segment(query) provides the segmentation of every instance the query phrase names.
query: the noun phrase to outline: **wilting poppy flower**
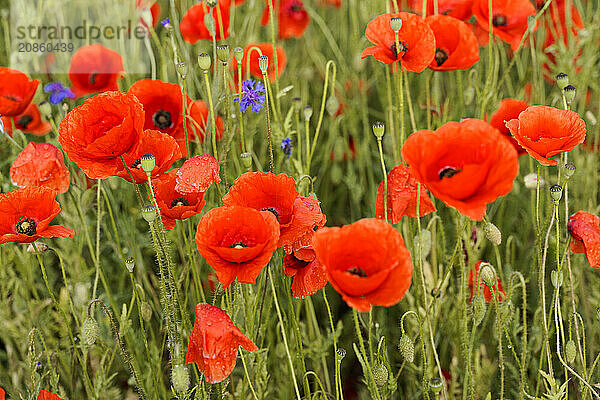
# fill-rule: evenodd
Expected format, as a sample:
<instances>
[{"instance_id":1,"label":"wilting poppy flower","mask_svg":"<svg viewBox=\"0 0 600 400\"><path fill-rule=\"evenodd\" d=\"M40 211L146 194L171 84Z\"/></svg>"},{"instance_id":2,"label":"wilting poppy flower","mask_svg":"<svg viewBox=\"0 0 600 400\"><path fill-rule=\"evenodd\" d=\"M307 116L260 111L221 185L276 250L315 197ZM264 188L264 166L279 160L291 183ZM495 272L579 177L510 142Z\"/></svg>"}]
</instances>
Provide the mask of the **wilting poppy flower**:
<instances>
[{"instance_id":1,"label":"wilting poppy flower","mask_svg":"<svg viewBox=\"0 0 600 400\"><path fill-rule=\"evenodd\" d=\"M158 206L159 207L164 228L168 230L175 228L177 219L186 219L201 212L205 204L204 197L205 192L180 193L175 190L178 169L174 169L154 180L153 181L154 189Z\"/></svg>"},{"instance_id":2,"label":"wilting poppy flower","mask_svg":"<svg viewBox=\"0 0 600 400\"><path fill-rule=\"evenodd\" d=\"M205 18L209 11L209 7L203 2L199 2L188 9L180 23L179 26L183 39L191 44L195 43L201 39L212 40L213 36L205 24ZM215 40L223 40L228 38L229 34L230 10L231 0L218 0L218 6L213 8L211 14L213 18L215 31L214 30Z\"/></svg>"},{"instance_id":3,"label":"wilting poppy flower","mask_svg":"<svg viewBox=\"0 0 600 400\"><path fill-rule=\"evenodd\" d=\"M38 136L42 136L48 133L53 129L50 123L42 120L40 112L37 105L31 102L30 105L26 108L24 112L12 118L15 124L15 128L20 130L25 133L29 133ZM12 123L10 117L1 117L7 133L12 137Z\"/></svg>"},{"instance_id":4,"label":"wilting poppy flower","mask_svg":"<svg viewBox=\"0 0 600 400\"><path fill-rule=\"evenodd\" d=\"M57 394L49 392L50 391L44 390L40 390L39 394L38 395L37 400L65 400L61 398L57 395Z\"/></svg>"},{"instance_id":5,"label":"wilting poppy flower","mask_svg":"<svg viewBox=\"0 0 600 400\"><path fill-rule=\"evenodd\" d=\"M313 198L300 196L296 190L294 179L284 174L277 175L258 171L245 173L238 177L229 191L223 198L223 205L228 206L239 206L250 207L262 211L269 211L275 216L280 227L281 233L279 239L279 246L291 245L312 231L324 225L325 217L320 208L320 203Z\"/></svg>"},{"instance_id":6,"label":"wilting poppy flower","mask_svg":"<svg viewBox=\"0 0 600 400\"><path fill-rule=\"evenodd\" d=\"M434 59L429 66L433 70L445 71L450 70L465 70L471 68L479 59L479 46L476 37L468 24L458 19L449 16L441 15L435 15L426 18L425 20L432 30L435 36L436 50Z\"/></svg>"},{"instance_id":7,"label":"wilting poppy flower","mask_svg":"<svg viewBox=\"0 0 600 400\"><path fill-rule=\"evenodd\" d=\"M200 253L214 270L220 283L226 288L237 278L239 282L254 284L263 267L268 264L277 245L279 237L279 227L273 213L266 211L258 211L252 208L235 206L214 208L201 218L195 237L198 249Z\"/></svg>"},{"instance_id":8,"label":"wilting poppy flower","mask_svg":"<svg viewBox=\"0 0 600 400\"><path fill-rule=\"evenodd\" d=\"M212 134L212 129L209 125L213 123L210 120L209 109L203 100L188 101L187 110L188 116L187 120L188 140L191 142L197 138L200 142L204 142L205 138L210 138ZM216 137L218 141L222 138L224 129L224 122L222 117L217 114L215 119L216 131ZM185 147L185 133L182 127L176 135L177 141Z\"/></svg>"},{"instance_id":9,"label":"wilting poppy flower","mask_svg":"<svg viewBox=\"0 0 600 400\"><path fill-rule=\"evenodd\" d=\"M399 61L403 67L410 71L421 72L433 61L436 52L435 37L429 25L419 16L404 12L380 15L368 23L365 34L374 45L365 49L362 54L362 58L372 55L379 61L389 64ZM393 17L400 17L403 22L398 34L399 38L399 50L396 46L395 34L391 27L390 22Z\"/></svg>"},{"instance_id":10,"label":"wilting poppy flower","mask_svg":"<svg viewBox=\"0 0 600 400\"><path fill-rule=\"evenodd\" d=\"M148 9L149 4L144 4L144 0L136 0L136 9L140 9L144 12L149 11L152 18L152 26L156 26L161 12L160 4L156 0ZM147 27L146 23L142 17L141 22L143 26Z\"/></svg>"},{"instance_id":11,"label":"wilting poppy flower","mask_svg":"<svg viewBox=\"0 0 600 400\"><path fill-rule=\"evenodd\" d=\"M514 52L518 48L523 36L528 28L528 16L535 16L536 12L534 7L529 0L494 0L492 7L492 33L511 45L511 48ZM479 27L489 33L489 0L474 0L472 10Z\"/></svg>"},{"instance_id":12,"label":"wilting poppy flower","mask_svg":"<svg viewBox=\"0 0 600 400\"><path fill-rule=\"evenodd\" d=\"M426 15L431 16L435 14L434 2L437 2L438 11L437 15L447 15L462 20L468 20L472 14L472 6L473 0L409 0L409 5L412 11L418 14L423 13L423 1L426 1Z\"/></svg>"},{"instance_id":13,"label":"wilting poppy flower","mask_svg":"<svg viewBox=\"0 0 600 400\"><path fill-rule=\"evenodd\" d=\"M205 154L192 157L184 162L184 163L177 171L175 190L182 193L206 192L211 184L221 182L219 174L219 166L218 161L211 155Z\"/></svg>"},{"instance_id":14,"label":"wilting poppy flower","mask_svg":"<svg viewBox=\"0 0 600 400\"><path fill-rule=\"evenodd\" d=\"M38 143L30 142L17 157L10 168L10 178L14 185L19 187L36 186L43 186L54 190L59 193L64 193L68 190L70 183L70 174L64 163L62 152L52 144L46 143Z\"/></svg>"},{"instance_id":15,"label":"wilting poppy flower","mask_svg":"<svg viewBox=\"0 0 600 400\"><path fill-rule=\"evenodd\" d=\"M152 154L155 159L155 166L151 173L151 178L155 178L160 176L164 173L172 166L174 162L182 158L181 151L174 138L160 131L147 129L143 131L137 144L130 152L123 154L123 158L128 167L129 171L123 167L117 175L130 182L132 181L131 176L136 183L142 183L147 182L147 173L142 169L141 162L141 156L148 154Z\"/></svg>"},{"instance_id":16,"label":"wilting poppy flower","mask_svg":"<svg viewBox=\"0 0 600 400\"><path fill-rule=\"evenodd\" d=\"M22 189L11 191L5 194L0 194L0 245L8 242L31 243L39 238L68 237L73 237L74 232L62 226L56 225L49 226L50 221L61 211L59 203L55 200L56 194L54 190L44 187L27 187Z\"/></svg>"},{"instance_id":17,"label":"wilting poppy flower","mask_svg":"<svg viewBox=\"0 0 600 400\"><path fill-rule=\"evenodd\" d=\"M210 383L217 383L222 381L230 375L235 366L239 345L248 351L255 351L259 348L237 328L225 311L213 305L202 303L196 306L196 313L194 326L190 338L185 363L196 363L201 373L203 373L206 381Z\"/></svg>"},{"instance_id":18,"label":"wilting poppy flower","mask_svg":"<svg viewBox=\"0 0 600 400\"><path fill-rule=\"evenodd\" d=\"M570 216L568 223L568 230L571 236L570 248L573 253L585 253L587 259L590 265L594 268L600 268L600 218L593 214L584 211L580 211Z\"/></svg>"},{"instance_id":19,"label":"wilting poppy flower","mask_svg":"<svg viewBox=\"0 0 600 400\"><path fill-rule=\"evenodd\" d=\"M59 126L59 140L69 159L78 165L90 178L101 179L114 175L123 168L120 156L132 150L137 144L143 130L144 118L144 108L134 95L113 91L100 94L90 98L67 114Z\"/></svg>"},{"instance_id":20,"label":"wilting poppy flower","mask_svg":"<svg viewBox=\"0 0 600 400\"><path fill-rule=\"evenodd\" d=\"M283 261L283 270L287 277L293 277L291 288L293 295L297 298L304 298L317 292L327 284L327 276L323 267L318 260L312 247L310 246L294 252L285 255Z\"/></svg>"},{"instance_id":21,"label":"wilting poppy flower","mask_svg":"<svg viewBox=\"0 0 600 400\"><path fill-rule=\"evenodd\" d=\"M400 164L392 169L389 173L387 181L388 185L387 190L387 212L388 220L392 223L398 223L404 215L415 217L417 216L417 196L418 182L404 165ZM419 216L423 216L429 213L437 211L426 192L423 184L421 187L419 207ZM384 206L384 181L382 181L379 186L377 194L376 207L376 218L385 219Z\"/></svg>"},{"instance_id":22,"label":"wilting poppy flower","mask_svg":"<svg viewBox=\"0 0 600 400\"><path fill-rule=\"evenodd\" d=\"M484 217L487 204L508 193L512 188L514 179L518 172L517 152L505 136L485 122L477 119L467 119L461 122L448 122L435 131L423 130L414 133L408 137L402 149L402 156L415 178L425 184L431 193L447 205L455 208L462 214L474 220L480 220Z\"/></svg>"},{"instance_id":23,"label":"wilting poppy flower","mask_svg":"<svg viewBox=\"0 0 600 400\"><path fill-rule=\"evenodd\" d=\"M410 286L413 268L410 255L399 232L386 222L371 218L360 220L352 224L337 228L324 228L315 232L313 238L313 247L319 262L324 266L329 281L334 288L350 306L361 312L371 311L371 305L392 306L400 301Z\"/></svg>"},{"instance_id":24,"label":"wilting poppy flower","mask_svg":"<svg viewBox=\"0 0 600 400\"><path fill-rule=\"evenodd\" d=\"M88 94L109 91L119 91L118 82L124 70L123 63L121 55L117 52L106 47L101 44L97 43L80 47L72 56L69 71L69 78L72 84L72 90L75 94L78 97Z\"/></svg>"},{"instance_id":25,"label":"wilting poppy flower","mask_svg":"<svg viewBox=\"0 0 600 400\"><path fill-rule=\"evenodd\" d=\"M256 47L260 49L263 55L267 56L269 60L269 64L267 70L267 76L272 83L275 79L275 63L273 47L271 43L251 43L244 48L244 53L242 61L242 75L246 77L246 71L249 61L249 71L251 75L259 79L262 79L262 73L259 67L258 60L260 55L256 49L252 50L248 60L248 54L253 47ZM287 63L287 60L285 52L282 47L277 46L277 63L278 67L277 72L280 77Z\"/></svg>"},{"instance_id":26,"label":"wilting poppy flower","mask_svg":"<svg viewBox=\"0 0 600 400\"><path fill-rule=\"evenodd\" d=\"M489 121L490 125L499 130L504 135L509 138L509 139L517 151L519 155L525 154L526 152L524 148L520 146L516 140L512 136L508 128L505 123L513 119L517 118L522 111L526 110L530 106L524 101L507 98L502 100L498 108Z\"/></svg>"},{"instance_id":27,"label":"wilting poppy flower","mask_svg":"<svg viewBox=\"0 0 600 400\"><path fill-rule=\"evenodd\" d=\"M585 122L575 111L563 110L547 106L531 106L519 114L518 119L512 119L505 124L517 142L533 157L545 166L556 165L557 161L549 158L561 153L570 151L585 140L586 132Z\"/></svg>"},{"instance_id":28,"label":"wilting poppy flower","mask_svg":"<svg viewBox=\"0 0 600 400\"><path fill-rule=\"evenodd\" d=\"M266 3L261 22L264 27L270 22L270 12L268 4L271 1L273 5L278 21L279 38L286 39L293 37L301 37L306 29L310 21L310 18L301 0L269 0L265 0Z\"/></svg>"},{"instance_id":29,"label":"wilting poppy flower","mask_svg":"<svg viewBox=\"0 0 600 400\"><path fill-rule=\"evenodd\" d=\"M23 113L31 102L39 84L39 80L35 79L31 80L22 72L10 68L0 67L0 115L5 116L15 116Z\"/></svg>"},{"instance_id":30,"label":"wilting poppy flower","mask_svg":"<svg viewBox=\"0 0 600 400\"><path fill-rule=\"evenodd\" d=\"M480 266L483 261L479 261L475 264L474 268L470 270L469 275L469 282L468 282L470 293L470 298L469 302L471 302L473 297L477 292L477 288L475 287L475 283L478 279L480 284L479 292L481 294L482 292L486 303L489 303L493 301L493 297L491 288L486 285L478 278ZM493 290L497 292L498 302L502 302L506 297L506 294L504 290L500 280L498 278L497 283ZM481 287L481 286L483 286L483 291ZM476 272L474 274L473 270Z\"/></svg>"}]
</instances>

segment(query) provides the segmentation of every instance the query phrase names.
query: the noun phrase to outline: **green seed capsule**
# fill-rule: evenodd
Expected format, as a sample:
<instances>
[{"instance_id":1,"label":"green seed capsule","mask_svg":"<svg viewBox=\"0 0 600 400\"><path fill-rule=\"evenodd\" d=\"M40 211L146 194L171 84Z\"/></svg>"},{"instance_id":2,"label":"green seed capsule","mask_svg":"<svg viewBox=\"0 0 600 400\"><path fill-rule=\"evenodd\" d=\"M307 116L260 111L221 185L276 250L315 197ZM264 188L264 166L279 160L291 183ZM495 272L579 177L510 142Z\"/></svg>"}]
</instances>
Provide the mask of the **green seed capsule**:
<instances>
[{"instance_id":1,"label":"green seed capsule","mask_svg":"<svg viewBox=\"0 0 600 400\"><path fill-rule=\"evenodd\" d=\"M373 370L373 374L375 382L380 387L387 383L389 375L388 369L382 364L378 364Z\"/></svg>"}]
</instances>

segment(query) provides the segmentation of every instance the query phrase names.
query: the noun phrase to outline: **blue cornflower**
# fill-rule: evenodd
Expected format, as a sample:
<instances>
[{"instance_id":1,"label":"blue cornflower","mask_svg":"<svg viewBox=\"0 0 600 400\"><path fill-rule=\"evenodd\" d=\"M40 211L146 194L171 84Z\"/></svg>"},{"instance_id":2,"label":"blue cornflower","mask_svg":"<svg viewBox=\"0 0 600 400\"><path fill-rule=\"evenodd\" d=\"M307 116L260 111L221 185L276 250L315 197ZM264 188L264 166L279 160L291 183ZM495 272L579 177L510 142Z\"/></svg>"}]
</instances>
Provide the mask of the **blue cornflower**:
<instances>
[{"instance_id":1,"label":"blue cornflower","mask_svg":"<svg viewBox=\"0 0 600 400\"><path fill-rule=\"evenodd\" d=\"M292 141L290 137L285 137L287 138L283 139L280 146L287 158L289 158L291 154L292 150Z\"/></svg>"},{"instance_id":2,"label":"blue cornflower","mask_svg":"<svg viewBox=\"0 0 600 400\"><path fill-rule=\"evenodd\" d=\"M245 112L249 105L251 107L252 111L256 113L260 112L264 105L266 99L264 93L265 93L264 86L261 82L255 81L249 79L242 82L242 90L241 99L238 97L233 100L240 102L240 111Z\"/></svg>"},{"instance_id":3,"label":"blue cornflower","mask_svg":"<svg viewBox=\"0 0 600 400\"><path fill-rule=\"evenodd\" d=\"M63 86L60 82L53 82L44 86L44 90L46 93L50 93L49 103L56 105L62 102L66 98L75 98L75 94L67 87Z\"/></svg>"},{"instance_id":4,"label":"blue cornflower","mask_svg":"<svg viewBox=\"0 0 600 400\"><path fill-rule=\"evenodd\" d=\"M167 29L171 27L169 18L165 18L165 19L161 21L161 23L163 26L163 27L167 28Z\"/></svg>"}]
</instances>

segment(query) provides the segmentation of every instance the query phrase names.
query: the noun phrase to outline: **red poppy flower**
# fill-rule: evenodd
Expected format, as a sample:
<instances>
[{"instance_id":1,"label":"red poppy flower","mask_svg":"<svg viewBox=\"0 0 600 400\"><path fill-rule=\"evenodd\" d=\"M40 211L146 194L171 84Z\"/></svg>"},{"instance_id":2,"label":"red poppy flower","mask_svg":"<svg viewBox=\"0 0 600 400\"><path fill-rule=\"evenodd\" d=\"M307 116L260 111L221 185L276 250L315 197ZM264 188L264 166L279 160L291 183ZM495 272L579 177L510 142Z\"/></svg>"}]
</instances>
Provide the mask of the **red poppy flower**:
<instances>
[{"instance_id":1,"label":"red poppy flower","mask_svg":"<svg viewBox=\"0 0 600 400\"><path fill-rule=\"evenodd\" d=\"M248 54L253 47L259 48L263 54L269 58L269 64L267 70L268 79L272 82L275 80L275 64L273 46L269 43L251 43L244 48L244 53L242 61L242 75L246 77L246 71L249 61L249 70L251 75L258 79L262 79L262 73L259 67L258 60L260 54L254 49L251 53L248 62ZM277 46L277 62L278 68L277 70L278 76L281 76L287 63L287 60L285 52L282 47ZM236 76L236 83L237 81L237 74Z\"/></svg>"},{"instance_id":2,"label":"red poppy flower","mask_svg":"<svg viewBox=\"0 0 600 400\"><path fill-rule=\"evenodd\" d=\"M148 181L146 172L141 168L141 156L148 154L152 154L155 158L155 166L151 173L151 178L156 178L162 175L172 166L174 162L182 158L181 151L174 138L160 131L147 129L140 136L139 141L132 151L123 154L123 158L128 167L129 171L123 168L116 174L131 183L131 175L136 184L143 183Z\"/></svg>"},{"instance_id":3,"label":"red poppy flower","mask_svg":"<svg viewBox=\"0 0 600 400\"><path fill-rule=\"evenodd\" d=\"M310 18L301 0L269 0L265 0L266 3L261 22L264 27L270 22L270 15L268 2L272 1L273 3L274 10L278 17L278 34L280 39L287 39L293 37L301 37L306 29L310 21Z\"/></svg>"},{"instance_id":4,"label":"red poppy flower","mask_svg":"<svg viewBox=\"0 0 600 400\"><path fill-rule=\"evenodd\" d=\"M403 67L410 71L421 72L433 61L436 52L435 37L433 32L427 23L419 16L405 12L391 13L380 15L368 23L365 34L375 46L366 48L362 54L362 58L372 55L379 61L389 64L399 61ZM394 32L391 27L390 22L393 17L399 17L402 21L402 25L398 35L400 49L397 49Z\"/></svg>"},{"instance_id":5,"label":"red poppy flower","mask_svg":"<svg viewBox=\"0 0 600 400\"><path fill-rule=\"evenodd\" d=\"M186 219L201 212L204 205L205 205L204 192L180 193L175 190L178 169L174 169L154 180L153 182L156 199L159 207L164 228L168 230L175 228L177 219Z\"/></svg>"},{"instance_id":6,"label":"red poppy flower","mask_svg":"<svg viewBox=\"0 0 600 400\"><path fill-rule=\"evenodd\" d=\"M573 253L585 253L587 260L593 268L600 268L600 218L593 214L584 211L580 211L570 216L568 223L568 228L571 238L570 248Z\"/></svg>"},{"instance_id":7,"label":"red poppy flower","mask_svg":"<svg viewBox=\"0 0 600 400\"><path fill-rule=\"evenodd\" d=\"M152 18L152 26L156 26L159 17L161 12L161 8L159 3L157 1L155 2L149 7L148 8L149 4L143 4L145 0L136 0L136 8L138 9L145 10L149 10ZM141 22L144 27L147 27L146 23L142 18L140 22Z\"/></svg>"},{"instance_id":8,"label":"red poppy flower","mask_svg":"<svg viewBox=\"0 0 600 400\"><path fill-rule=\"evenodd\" d=\"M490 125L497 129L510 140L517 151L519 155L525 154L526 152L512 136L508 128L505 123L510 120L517 118L522 111L526 110L530 106L524 101L507 98L502 100L498 108L489 121Z\"/></svg>"},{"instance_id":9,"label":"red poppy flower","mask_svg":"<svg viewBox=\"0 0 600 400\"><path fill-rule=\"evenodd\" d=\"M0 400L5 400L5 392L0 386Z\"/></svg>"},{"instance_id":10,"label":"red poppy flower","mask_svg":"<svg viewBox=\"0 0 600 400\"><path fill-rule=\"evenodd\" d=\"M458 19L449 16L441 15L434 15L429 17L425 20L432 30L435 36L436 48L434 59L429 66L430 69L442 71L453 70L465 70L471 68L479 59L479 48L477 39L469 25Z\"/></svg>"},{"instance_id":11,"label":"red poppy flower","mask_svg":"<svg viewBox=\"0 0 600 400\"><path fill-rule=\"evenodd\" d=\"M504 41L510 44L513 51L517 50L523 36L528 28L528 16L535 16L536 12L534 7L529 0L494 0L492 7L492 33ZM482 28L485 32L489 32L489 0L474 0L472 11L480 28Z\"/></svg>"},{"instance_id":12,"label":"red poppy flower","mask_svg":"<svg viewBox=\"0 0 600 400\"><path fill-rule=\"evenodd\" d=\"M180 23L179 26L183 39L192 45L201 39L212 40L213 37L205 24L205 18L209 11L209 7L203 2L199 2L188 9ZM213 18L215 30L214 34L217 41L227 39L229 35L230 11L231 0L218 0L218 6L213 8L211 14Z\"/></svg>"},{"instance_id":13,"label":"red poppy flower","mask_svg":"<svg viewBox=\"0 0 600 400\"><path fill-rule=\"evenodd\" d=\"M194 101L188 101L187 105L188 117L187 121L188 139L191 142L197 138L202 144L206 137L211 138L212 130L209 123L207 126L207 121L209 121L209 109L205 101L201 100L196 100ZM216 137L218 141L222 138L224 130L224 122L221 116L217 115L215 120L216 130ZM177 135L178 142L179 142L185 146L185 133L182 128Z\"/></svg>"},{"instance_id":14,"label":"red poppy flower","mask_svg":"<svg viewBox=\"0 0 600 400\"><path fill-rule=\"evenodd\" d=\"M226 288L237 278L239 282L254 284L263 267L268 264L277 245L279 237L279 227L276 219L272 213L267 211L258 211L252 208L235 206L214 208L201 218L195 237L198 249L200 253L214 270L220 283Z\"/></svg>"},{"instance_id":15,"label":"red poppy flower","mask_svg":"<svg viewBox=\"0 0 600 400\"><path fill-rule=\"evenodd\" d=\"M38 395L37 400L65 400L61 398L57 395L57 394L49 392L50 391L44 390L40 390L39 394Z\"/></svg>"},{"instance_id":16,"label":"red poppy flower","mask_svg":"<svg viewBox=\"0 0 600 400\"><path fill-rule=\"evenodd\" d=\"M340 8L342 4L342 0L322 0L322 4L323 3L327 5L330 5L335 7Z\"/></svg>"},{"instance_id":17,"label":"red poppy flower","mask_svg":"<svg viewBox=\"0 0 600 400\"><path fill-rule=\"evenodd\" d=\"M317 259L313 248L310 246L302 249L296 252L290 253L285 255L283 261L283 270L287 277L294 277L291 287L292 292L295 297L301 299L316 293L327 284L327 276L323 267Z\"/></svg>"},{"instance_id":18,"label":"red poppy flower","mask_svg":"<svg viewBox=\"0 0 600 400\"><path fill-rule=\"evenodd\" d=\"M150 79L142 79L134 83L127 92L136 96L143 106L145 111L145 116L144 129L151 129L158 130L173 137L182 129L182 121L183 117L182 108L182 94L180 85Z\"/></svg>"},{"instance_id":19,"label":"red poppy flower","mask_svg":"<svg viewBox=\"0 0 600 400\"><path fill-rule=\"evenodd\" d=\"M235 7L236 6L243 4L246 0L235 0L234 3Z\"/></svg>"},{"instance_id":20,"label":"red poppy flower","mask_svg":"<svg viewBox=\"0 0 600 400\"><path fill-rule=\"evenodd\" d=\"M324 228L314 232L313 247L317 258L324 267L329 281L334 288L351 307L363 312L370 311L372 305L385 306L392 306L400 301L410 286L413 268L410 255L399 232L386 222L373 218L360 220L352 224L337 228Z\"/></svg>"},{"instance_id":21,"label":"red poppy flower","mask_svg":"<svg viewBox=\"0 0 600 400\"><path fill-rule=\"evenodd\" d=\"M196 363L200 371L205 376L205 380L210 383L217 383L222 381L230 375L235 366L239 345L248 351L255 351L259 348L237 328L226 312L219 308L209 304L201 303L196 306L196 313L194 326L190 338L185 363Z\"/></svg>"},{"instance_id":22,"label":"red poppy flower","mask_svg":"<svg viewBox=\"0 0 600 400\"><path fill-rule=\"evenodd\" d=\"M296 190L294 179L284 174L275 175L258 171L245 173L238 177L229 191L223 198L223 205L228 206L239 206L250 207L262 211L270 211L277 218L280 228L279 246L290 246L302 238L325 224L325 217L320 208L320 203L312 197L301 197Z\"/></svg>"},{"instance_id":23,"label":"red poppy flower","mask_svg":"<svg viewBox=\"0 0 600 400\"><path fill-rule=\"evenodd\" d=\"M14 185L19 187L36 186L43 186L54 190L58 193L64 193L68 190L70 183L70 174L64 163L62 152L52 144L46 143L38 143L30 142L17 157L10 168L10 178Z\"/></svg>"},{"instance_id":24,"label":"red poppy flower","mask_svg":"<svg viewBox=\"0 0 600 400\"><path fill-rule=\"evenodd\" d=\"M387 212L388 220L392 223L398 223L404 215L415 217L417 216L417 196L418 182L410 173L407 167L401 164L392 169L388 174L387 201ZM419 216L423 216L429 213L437 211L426 192L423 184L421 188L419 207ZM376 218L385 219L384 206L384 181L382 181L379 186L377 194L376 207Z\"/></svg>"},{"instance_id":25,"label":"red poppy flower","mask_svg":"<svg viewBox=\"0 0 600 400\"><path fill-rule=\"evenodd\" d=\"M34 96L40 81L36 79L31 80L22 72L10 68L0 67L0 115L7 116L16 116L24 112L32 100Z\"/></svg>"},{"instance_id":26,"label":"red poppy flower","mask_svg":"<svg viewBox=\"0 0 600 400\"><path fill-rule=\"evenodd\" d=\"M556 165L557 161L549 158L561 153L570 151L585 140L586 132L585 122L577 113L569 110L562 110L547 106L531 106L519 114L518 119L513 119L505 123L517 142L533 157L545 166Z\"/></svg>"},{"instance_id":27,"label":"red poppy flower","mask_svg":"<svg viewBox=\"0 0 600 400\"><path fill-rule=\"evenodd\" d=\"M58 225L49 226L50 221L61 211L59 203L55 200L56 194L54 190L44 187L27 187L22 189L11 191L5 194L0 194L0 245L8 242L31 243L39 238L66 237L73 237L74 231Z\"/></svg>"},{"instance_id":28,"label":"red poppy flower","mask_svg":"<svg viewBox=\"0 0 600 400\"><path fill-rule=\"evenodd\" d=\"M122 58L119 53L97 43L80 47L72 56L69 71L69 78L72 84L72 90L77 97L88 94L109 91L119 91L118 82L124 70Z\"/></svg>"},{"instance_id":29,"label":"red poppy flower","mask_svg":"<svg viewBox=\"0 0 600 400\"><path fill-rule=\"evenodd\" d=\"M472 298L476 293L476 289L474 284L478 279L480 266L483 261L479 261L475 264L474 268L470 270L469 275L469 283L470 297L469 302L472 302ZM492 302L493 298L492 292L491 288L484 284L479 279L479 284L483 286L483 294L485 302L488 303ZM502 302L506 298L506 294L504 290L500 280L498 278L497 282L497 286L494 287L494 291L498 292L497 295L498 302ZM479 293L481 293L481 286L479 290ZM474 274L473 270L476 272Z\"/></svg>"},{"instance_id":30,"label":"red poppy flower","mask_svg":"<svg viewBox=\"0 0 600 400\"><path fill-rule=\"evenodd\" d=\"M100 94L88 99L81 105L72 110L61 122L59 130L59 140L63 149L71 161L77 164L90 178L101 179L114 175L123 168L120 156L128 152L137 145L140 136L143 130L144 118L144 108L134 95L112 91Z\"/></svg>"},{"instance_id":31,"label":"red poppy flower","mask_svg":"<svg viewBox=\"0 0 600 400\"><path fill-rule=\"evenodd\" d=\"M455 208L462 214L474 220L480 220L484 217L487 205L511 190L519 168L516 151L510 142L498 131L485 122L477 119L467 119L461 122L448 122L435 131L423 130L413 133L406 141L402 149L402 157L410 167L411 172L417 180L423 182L432 194L447 205Z\"/></svg>"},{"instance_id":32,"label":"red poppy flower","mask_svg":"<svg viewBox=\"0 0 600 400\"><path fill-rule=\"evenodd\" d=\"M192 157L189 159L178 169L176 181L175 190L180 193L206 192L211 184L221 182L219 174L219 166L218 161L211 155L205 154Z\"/></svg>"},{"instance_id":33,"label":"red poppy flower","mask_svg":"<svg viewBox=\"0 0 600 400\"><path fill-rule=\"evenodd\" d=\"M471 17L473 0L426 0L426 16L433 16L435 13L434 3L437 2L438 11L437 15L445 15L466 21ZM423 0L409 0L409 4L412 11L418 14L422 14L423 10Z\"/></svg>"},{"instance_id":34,"label":"red poppy flower","mask_svg":"<svg viewBox=\"0 0 600 400\"><path fill-rule=\"evenodd\" d=\"M25 133L29 133L38 136L42 136L48 133L53 129L50 123L42 120L40 112L37 105L34 103L30 103L28 107L20 114L12 118L15 124L15 127ZM12 137L12 123L10 118L2 116L2 119L7 133Z\"/></svg>"}]
</instances>

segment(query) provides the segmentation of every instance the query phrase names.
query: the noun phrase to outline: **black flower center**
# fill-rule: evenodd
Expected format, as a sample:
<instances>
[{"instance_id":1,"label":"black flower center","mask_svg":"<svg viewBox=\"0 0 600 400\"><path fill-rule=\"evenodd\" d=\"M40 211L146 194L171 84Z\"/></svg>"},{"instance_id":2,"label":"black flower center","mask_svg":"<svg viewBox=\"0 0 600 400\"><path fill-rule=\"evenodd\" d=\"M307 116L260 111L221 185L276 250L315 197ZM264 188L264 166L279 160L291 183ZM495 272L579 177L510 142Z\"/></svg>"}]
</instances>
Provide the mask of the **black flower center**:
<instances>
[{"instance_id":1,"label":"black flower center","mask_svg":"<svg viewBox=\"0 0 600 400\"><path fill-rule=\"evenodd\" d=\"M447 52L443 49L439 48L437 48L435 54L435 59L437 66L441 66L448 58L449 57Z\"/></svg>"},{"instance_id":2,"label":"black flower center","mask_svg":"<svg viewBox=\"0 0 600 400\"><path fill-rule=\"evenodd\" d=\"M97 84L96 83L96 79L98 75L98 73L92 73L91 75L90 73L89 82L93 85Z\"/></svg>"},{"instance_id":3,"label":"black flower center","mask_svg":"<svg viewBox=\"0 0 600 400\"><path fill-rule=\"evenodd\" d=\"M24 129L26 129L29 124L30 123L34 120L33 119L30 115L23 115L17 120L17 124L23 128Z\"/></svg>"},{"instance_id":4,"label":"black flower center","mask_svg":"<svg viewBox=\"0 0 600 400\"><path fill-rule=\"evenodd\" d=\"M364 270L360 267L356 267L356 266L347 270L347 272L353 275L355 275L359 277L366 277L368 276Z\"/></svg>"},{"instance_id":5,"label":"black flower center","mask_svg":"<svg viewBox=\"0 0 600 400\"><path fill-rule=\"evenodd\" d=\"M239 249L244 248L249 246L242 241L238 241L240 242L235 242L231 244L230 248L234 248Z\"/></svg>"},{"instance_id":6,"label":"black flower center","mask_svg":"<svg viewBox=\"0 0 600 400\"><path fill-rule=\"evenodd\" d=\"M278 221L280 216L278 212L274 208L270 207L265 207L267 208L264 208L260 211L268 211L274 214Z\"/></svg>"},{"instance_id":7,"label":"black flower center","mask_svg":"<svg viewBox=\"0 0 600 400\"><path fill-rule=\"evenodd\" d=\"M11 95L4 95L1 97L3 97L11 101L15 101L16 102L20 100L15 97Z\"/></svg>"},{"instance_id":8,"label":"black flower center","mask_svg":"<svg viewBox=\"0 0 600 400\"><path fill-rule=\"evenodd\" d=\"M408 44L404 41L399 41L398 44L398 48L394 42L390 48L395 58L398 58L399 54L402 53L406 53L408 50Z\"/></svg>"},{"instance_id":9,"label":"black flower center","mask_svg":"<svg viewBox=\"0 0 600 400\"><path fill-rule=\"evenodd\" d=\"M154 125L160 129L164 129L169 128L173 126L173 123L171 117L171 113L167 111L161 109L157 111L154 113L153 118Z\"/></svg>"},{"instance_id":10,"label":"black flower center","mask_svg":"<svg viewBox=\"0 0 600 400\"><path fill-rule=\"evenodd\" d=\"M17 233L22 234L24 234L28 236L32 236L37 233L36 232L36 228L37 226L34 220L30 218L25 217L21 217L17 223L16 225L16 229Z\"/></svg>"},{"instance_id":11,"label":"black flower center","mask_svg":"<svg viewBox=\"0 0 600 400\"><path fill-rule=\"evenodd\" d=\"M452 167L445 167L439 171L439 176L440 180L444 178L450 178L454 176L457 173L461 171L460 169L456 169Z\"/></svg>"},{"instance_id":12,"label":"black flower center","mask_svg":"<svg viewBox=\"0 0 600 400\"><path fill-rule=\"evenodd\" d=\"M178 206L189 206L189 202L187 199L183 198L176 198L172 200L170 208L171 208Z\"/></svg>"},{"instance_id":13,"label":"black flower center","mask_svg":"<svg viewBox=\"0 0 600 400\"><path fill-rule=\"evenodd\" d=\"M492 22L493 26L498 27L507 25L507 17L504 15L499 14L494 16L493 17Z\"/></svg>"},{"instance_id":14,"label":"black flower center","mask_svg":"<svg viewBox=\"0 0 600 400\"><path fill-rule=\"evenodd\" d=\"M139 169L141 166L141 157L137 159L131 164L130 168L135 169Z\"/></svg>"}]
</instances>

